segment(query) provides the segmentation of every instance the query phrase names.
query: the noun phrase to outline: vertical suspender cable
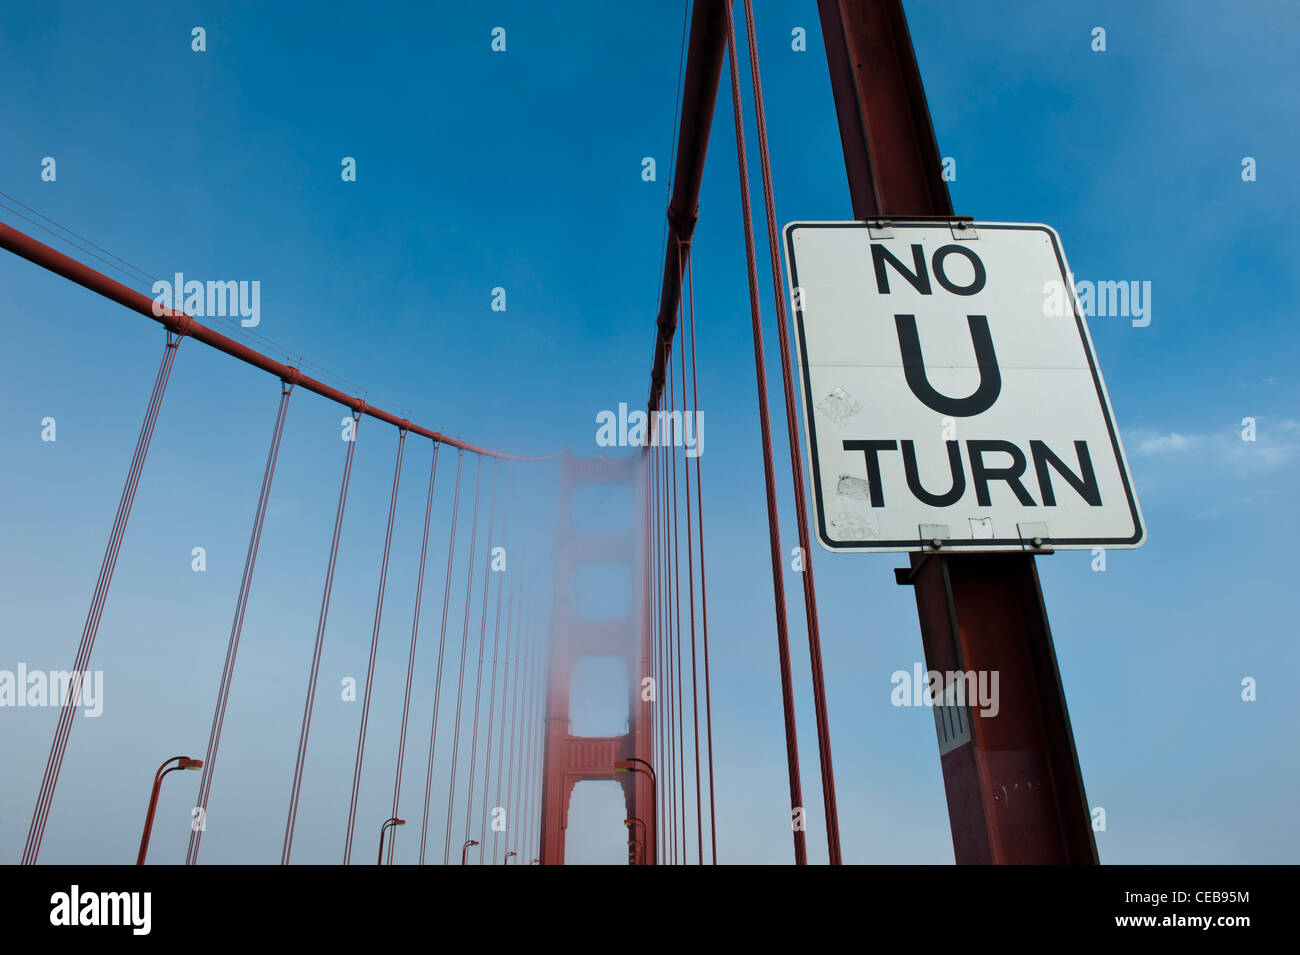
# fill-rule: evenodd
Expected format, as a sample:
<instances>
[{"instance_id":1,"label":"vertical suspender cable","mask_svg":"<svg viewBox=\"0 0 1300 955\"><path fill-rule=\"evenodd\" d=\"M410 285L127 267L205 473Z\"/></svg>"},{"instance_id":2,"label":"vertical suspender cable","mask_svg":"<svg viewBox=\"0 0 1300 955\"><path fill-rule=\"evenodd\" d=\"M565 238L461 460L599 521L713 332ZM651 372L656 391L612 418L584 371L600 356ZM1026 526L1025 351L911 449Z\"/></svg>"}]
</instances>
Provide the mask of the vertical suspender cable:
<instances>
[{"instance_id":1,"label":"vertical suspender cable","mask_svg":"<svg viewBox=\"0 0 1300 955\"><path fill-rule=\"evenodd\" d=\"M662 469L662 449L655 447L653 465L655 484L655 543L657 574L657 587L658 687L660 695L660 752L656 771L663 797L660 807L662 846L662 865L672 864L671 767L669 756L671 752L670 739L671 712L670 679L668 668L666 619L667 587L664 553L666 519L664 509L664 477Z\"/></svg>"},{"instance_id":2,"label":"vertical suspender cable","mask_svg":"<svg viewBox=\"0 0 1300 955\"><path fill-rule=\"evenodd\" d=\"M434 696L426 774L426 782L422 820L419 864L424 865L427 841L427 829L436 743L437 728L443 672L444 654L458 517L464 453L460 451L458 455L452 510L439 646L436 668Z\"/></svg>"},{"instance_id":3,"label":"vertical suspender cable","mask_svg":"<svg viewBox=\"0 0 1300 955\"><path fill-rule=\"evenodd\" d=\"M525 646L523 620L523 592L522 585L515 590L520 606L516 626L516 653L512 676L513 683L510 726L510 747L505 791L506 825L509 839L513 839L517 852L524 848L516 835L522 831L516 823L517 816L522 820L515 801L516 765L516 748L520 707L520 698L523 694L529 648ZM525 858L522 863L527 864L529 860Z\"/></svg>"},{"instance_id":4,"label":"vertical suspender cable","mask_svg":"<svg viewBox=\"0 0 1300 955\"><path fill-rule=\"evenodd\" d=\"M70 683L64 699L24 850L21 860L24 865L36 863L76 711L80 705L82 675L87 669L139 480L148 451L154 427L180 341L169 333L124 487L75 660Z\"/></svg>"},{"instance_id":5,"label":"vertical suspender cable","mask_svg":"<svg viewBox=\"0 0 1300 955\"><path fill-rule=\"evenodd\" d=\"M785 727L790 794L792 813L802 810L803 804L799 765L783 575L783 558L780 542L770 421L766 389L766 376L751 205L742 108L741 104L734 21L731 2L723 4L726 12L729 61L747 263L748 279L762 443L779 660ZM796 864L806 865L806 843L803 828L792 826Z\"/></svg>"},{"instance_id":6,"label":"vertical suspender cable","mask_svg":"<svg viewBox=\"0 0 1300 955\"><path fill-rule=\"evenodd\" d=\"M672 695L677 734L675 753L677 785L680 789L676 810L681 822L681 864L686 865L686 777L684 714L684 702L681 692L681 553L680 549L681 529L681 513L677 503L677 437L680 433L680 428L672 424L673 412L677 412L677 391L673 384L676 371L672 363L672 353L669 349L667 363L668 381L664 393L664 402L668 405L669 447L665 453L671 482L668 486L672 522L668 526L668 533L672 535L672 554L668 560L668 572L672 577L672 604L668 611L673 630L673 646L676 656L673 666L677 682Z\"/></svg>"},{"instance_id":7,"label":"vertical suspender cable","mask_svg":"<svg viewBox=\"0 0 1300 955\"><path fill-rule=\"evenodd\" d=\"M704 864L702 828L702 806L700 760L698 691L696 644L694 571L690 475L690 456L684 444L683 460L688 564L688 613L690 625L692 674L691 679L692 696L697 835L697 864ZM699 415L698 408L688 407L686 364L685 333L680 351L680 368L683 426L684 435L687 414ZM699 440L700 430L697 421L694 429L698 467ZM689 243L684 243L684 250L679 256L679 261L690 256L691 251ZM679 319L679 329L684 326ZM684 302L680 307L684 312Z\"/></svg>"},{"instance_id":8,"label":"vertical suspender cable","mask_svg":"<svg viewBox=\"0 0 1300 955\"><path fill-rule=\"evenodd\" d=\"M481 488L482 457L477 463L475 494L467 578L461 652L458 683L456 713L453 735L453 744L451 761L444 849L444 865L449 864L451 831L453 816L456 775L464 685L465 665L468 645L472 587L475 565L478 514Z\"/></svg>"},{"instance_id":9,"label":"vertical suspender cable","mask_svg":"<svg viewBox=\"0 0 1300 955\"><path fill-rule=\"evenodd\" d=\"M548 658L538 636L534 637L537 646L529 681L530 703L530 722L528 764L525 777L524 804L527 850L530 854L538 851L538 817L536 811L537 800L540 794L540 777L542 756L544 751L545 715L545 696L543 692L548 671Z\"/></svg>"},{"instance_id":10,"label":"vertical suspender cable","mask_svg":"<svg viewBox=\"0 0 1300 955\"><path fill-rule=\"evenodd\" d=\"M206 827L206 812L237 654L259 547L290 396L293 385L282 381L281 395L248 548L226 658L200 781L196 817L192 826L186 865L196 865L202 835Z\"/></svg>"},{"instance_id":11,"label":"vertical suspender cable","mask_svg":"<svg viewBox=\"0 0 1300 955\"><path fill-rule=\"evenodd\" d=\"M656 695L654 711L656 736L655 758L656 780L663 780L664 731L663 706L664 701L661 627L662 617L661 598L662 578L660 570L660 515L658 453L652 446L647 455L647 463L651 521L650 545L653 578L652 603L652 633ZM656 798L656 862L666 864L666 839L665 808L663 794L664 788L661 782Z\"/></svg>"},{"instance_id":12,"label":"vertical suspender cable","mask_svg":"<svg viewBox=\"0 0 1300 955\"><path fill-rule=\"evenodd\" d=\"M528 779L531 766L532 742L532 684L539 651L537 644L537 628L530 617L524 638L526 654L521 675L521 690L517 772L513 781L512 816L518 819L518 850L527 864L533 857L528 846L531 833L531 820L529 816Z\"/></svg>"},{"instance_id":13,"label":"vertical suspender cable","mask_svg":"<svg viewBox=\"0 0 1300 955\"><path fill-rule=\"evenodd\" d=\"M672 477L672 572L674 583L674 601L676 673L675 705L677 721L677 754L680 820L681 824L681 863L688 864L688 809L686 797L685 722L682 664L682 643L680 551L680 512L677 488L677 439L682 434L680 426L672 425L674 433L670 442L669 460ZM670 417L675 410L678 414L677 421L681 421L682 410L676 408L676 393L673 385L674 373L670 353L668 364L668 387L666 393L669 401Z\"/></svg>"},{"instance_id":14,"label":"vertical suspender cable","mask_svg":"<svg viewBox=\"0 0 1300 955\"><path fill-rule=\"evenodd\" d=\"M535 657L535 636L536 628L530 618L520 637L524 648L519 677L519 720L517 730L518 747L513 763L508 793L508 818L515 821L509 823L514 834L517 849L523 856L527 850L527 815L524 807L526 754L528 750L529 700L529 682ZM532 860L530 856L524 855L526 863Z\"/></svg>"},{"instance_id":15,"label":"vertical suspender cable","mask_svg":"<svg viewBox=\"0 0 1300 955\"><path fill-rule=\"evenodd\" d=\"M668 453L661 440L661 462L663 478L663 522L662 529L664 537L663 560L665 587L664 600L665 670L666 683L668 743L667 778L669 813L668 825L670 838L669 849L670 865L678 862L677 820L679 808L677 800L676 769L676 713L678 705L677 695L673 690L673 636L672 615L674 584L671 549L671 501L668 468ZM665 388L665 395L671 398L671 386L672 367L665 344L665 368L669 386ZM671 426L670 402L664 401L664 419Z\"/></svg>"},{"instance_id":16,"label":"vertical suspender cable","mask_svg":"<svg viewBox=\"0 0 1300 955\"><path fill-rule=\"evenodd\" d=\"M410 645L402 713L391 816L397 818L399 809L399 802L412 687L421 609L435 477L439 445L436 441L433 446L430 472L429 476L420 557L418 568ZM398 827L394 826L390 835L387 853L387 863L391 865L393 861Z\"/></svg>"},{"instance_id":17,"label":"vertical suspender cable","mask_svg":"<svg viewBox=\"0 0 1300 955\"><path fill-rule=\"evenodd\" d=\"M356 812L362 770L370 704L373 694L374 674L386 587L386 583L405 442L407 432L403 428L399 433L399 440L391 492L372 633L360 724L343 861L344 866L349 864L355 828Z\"/></svg>"},{"instance_id":18,"label":"vertical suspender cable","mask_svg":"<svg viewBox=\"0 0 1300 955\"><path fill-rule=\"evenodd\" d=\"M282 864L287 865L290 861L298 807L319 671L333 582L354 454L361 416L359 411L354 411L352 436L347 448L323 590L322 601L309 675L306 698L282 850Z\"/></svg>"},{"instance_id":19,"label":"vertical suspender cable","mask_svg":"<svg viewBox=\"0 0 1300 955\"><path fill-rule=\"evenodd\" d=\"M669 453L666 446L662 450L664 481L664 529L665 617L665 670L669 700L668 717L669 729L668 778L670 802L672 809L670 822L672 863L679 863L682 846L678 837L677 821L683 809L677 795L678 714L680 702L674 683L675 666L674 661L675 633L673 611L677 581L673 573L672 532L676 516L673 512L669 468ZM668 379L665 394L671 399L672 366L669 360L666 365ZM665 405L671 415L671 404L666 400Z\"/></svg>"},{"instance_id":20,"label":"vertical suspender cable","mask_svg":"<svg viewBox=\"0 0 1300 955\"><path fill-rule=\"evenodd\" d=\"M744 0L770 257L780 350L789 452L803 570L801 574L811 661L811 669L830 865L841 865L841 851L823 665L803 471L789 341L787 334L788 323L779 257L772 179L752 2Z\"/></svg>"},{"instance_id":21,"label":"vertical suspender cable","mask_svg":"<svg viewBox=\"0 0 1300 955\"><path fill-rule=\"evenodd\" d=\"M495 526L497 478L498 467L495 459L493 464L489 514L489 525L484 558L484 577L477 667L473 711L473 719L465 815L465 842L470 841L477 760L477 744L481 707L481 689L486 640L486 622L492 574L491 563L491 549ZM482 846L480 839L480 858Z\"/></svg>"},{"instance_id":22,"label":"vertical suspender cable","mask_svg":"<svg viewBox=\"0 0 1300 955\"><path fill-rule=\"evenodd\" d=\"M699 456L695 463L696 486L697 526L699 530L700 576L700 586L704 676L706 707L706 725L710 806L712 863L717 865L716 819L711 710L711 695L707 603L702 506L702 484ZM694 306L693 297L693 257L687 256L687 270L689 305L693 406L698 409L698 388Z\"/></svg>"},{"instance_id":23,"label":"vertical suspender cable","mask_svg":"<svg viewBox=\"0 0 1300 955\"><path fill-rule=\"evenodd\" d=\"M657 610L656 523L656 484L654 479L653 452L648 435L642 459L645 467L644 482L646 501L646 535L645 539L647 571L648 634L650 654L650 674L653 679L653 698L651 702L651 750L650 761L657 771L660 764L659 718L661 698L657 632L658 622ZM655 853L656 862L662 865L662 853L660 847L659 794L656 790L654 803Z\"/></svg>"},{"instance_id":24,"label":"vertical suspender cable","mask_svg":"<svg viewBox=\"0 0 1300 955\"><path fill-rule=\"evenodd\" d=\"M491 779L492 734L493 736L500 639L501 612L503 592L507 578L508 563L498 572L492 566L494 559L490 549L489 554L489 571L500 573L497 586L491 678L488 713L489 719L485 743L484 777L480 818L480 842L479 864L483 864L484 857L488 855L486 848L486 830L488 815L488 797ZM503 556L509 561L510 528L510 498L508 474L506 484L506 498L503 504ZM495 857L489 857L488 861L493 862Z\"/></svg>"},{"instance_id":25,"label":"vertical suspender cable","mask_svg":"<svg viewBox=\"0 0 1300 955\"><path fill-rule=\"evenodd\" d=\"M494 808L506 809L501 797L506 766L505 753L507 716L507 705L513 705L511 682L517 668L517 630L514 619L515 601L518 589L513 582L519 579L515 576L506 578L511 581L507 607L505 660L503 664L502 681L501 717L497 750L498 759L494 797ZM495 863L501 829L493 826L493 843L490 860ZM507 559L511 562L516 560L516 556L508 555ZM510 824L508 815L504 823Z\"/></svg>"}]
</instances>

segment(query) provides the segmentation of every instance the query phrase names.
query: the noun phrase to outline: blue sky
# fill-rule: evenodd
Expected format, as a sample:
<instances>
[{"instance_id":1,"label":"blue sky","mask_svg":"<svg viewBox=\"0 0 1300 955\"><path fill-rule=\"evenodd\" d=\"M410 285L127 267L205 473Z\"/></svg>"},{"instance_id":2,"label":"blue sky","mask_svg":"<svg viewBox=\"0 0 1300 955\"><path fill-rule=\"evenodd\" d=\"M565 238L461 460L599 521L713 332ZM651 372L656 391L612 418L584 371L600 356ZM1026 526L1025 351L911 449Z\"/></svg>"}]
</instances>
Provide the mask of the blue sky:
<instances>
[{"instance_id":1,"label":"blue sky","mask_svg":"<svg viewBox=\"0 0 1300 955\"><path fill-rule=\"evenodd\" d=\"M261 281L261 334L441 431L519 452L595 454L596 413L647 395L683 21L681 4L450 5L124 4L108 8L57 2L0 11L0 189L149 272ZM1102 862L1295 862L1300 840L1289 819L1300 778L1288 677L1297 664L1288 560L1300 442L1293 303L1296 299L1294 45L1300 14L1287 3L951 4L905 3L942 154L956 159L955 210L978 219L1045 222L1057 228L1077 279L1151 281L1152 324L1100 317L1090 324L1149 529L1149 544L1093 573L1086 551L1039 560L1089 802L1108 813L1098 844ZM41 860L130 862L153 770L164 757L204 746L278 392L275 381L191 341L180 350L91 664L105 671L105 715L76 721ZM0 387L6 455L0 475L0 668L69 668L161 349L159 327L13 256L0 256ZM724 84L706 169L695 249L718 783L719 859L730 862L789 861L784 748L770 600L762 483L733 131ZM341 463L337 406L303 393L291 405L210 807L203 862L276 862ZM890 705L890 674L922 658L912 593L892 582L896 557L815 553L845 861L946 863L953 858L931 714ZM339 860L359 709L338 699L338 679L364 674L397 432L368 421L360 435L294 859ZM815 5L758 1L756 9L779 222L852 217ZM408 442L362 794L359 857L389 806L429 444ZM56 719L54 709L0 710L0 858L19 858ZM618 861L622 848L617 806L599 786L579 791L570 844L574 860ZM825 859L805 643L793 633L811 859ZM418 667L428 673L440 606L451 457L441 462ZM182 861L195 779L169 778L150 855L158 862ZM770 284L761 272L772 394L780 388ZM404 801L424 784L420 735L409 746ZM427 725L432 697L426 684L413 703L413 726ZM795 538L787 478L782 484L783 541ZM208 573L190 572L191 547L207 547ZM357 182L340 181L341 157L357 158ZM207 28L207 53L189 49L194 25ZM44 416L57 418L58 442L39 440ZM492 27L507 28L507 52L490 51ZM658 181L641 181L642 157L657 157ZM1258 441L1240 441L1242 418L1257 419ZM808 30L807 52L790 50L794 26ZM412 862L415 839L402 834L397 861ZM1245 676L1258 680L1257 702L1239 699ZM40 180L44 156L56 157L57 181ZM1258 181L1241 181L1245 156L1257 159ZM507 289L507 311L489 308L495 286ZM1095 26L1107 29L1106 52L1090 49Z\"/></svg>"}]
</instances>

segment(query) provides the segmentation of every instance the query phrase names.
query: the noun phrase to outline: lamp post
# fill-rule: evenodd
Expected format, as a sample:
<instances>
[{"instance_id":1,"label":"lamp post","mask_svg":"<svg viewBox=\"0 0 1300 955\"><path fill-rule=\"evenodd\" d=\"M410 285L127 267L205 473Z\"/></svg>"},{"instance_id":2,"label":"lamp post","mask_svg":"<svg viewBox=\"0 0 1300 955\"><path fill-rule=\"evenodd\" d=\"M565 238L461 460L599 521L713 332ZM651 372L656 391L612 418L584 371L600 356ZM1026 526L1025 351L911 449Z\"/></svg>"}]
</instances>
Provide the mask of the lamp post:
<instances>
[{"instance_id":1,"label":"lamp post","mask_svg":"<svg viewBox=\"0 0 1300 955\"><path fill-rule=\"evenodd\" d=\"M647 832L644 822L637 817L633 816L623 821L625 826L629 828L632 839L628 844L635 849L640 845L641 857L645 859L645 852L644 845ZM641 840L639 844L636 840L635 825L641 825Z\"/></svg>"},{"instance_id":2,"label":"lamp post","mask_svg":"<svg viewBox=\"0 0 1300 955\"><path fill-rule=\"evenodd\" d=\"M405 820L395 817L391 817L382 824L379 843L379 851L377 864L383 865L383 850L385 833L388 828L395 826L405 825Z\"/></svg>"},{"instance_id":3,"label":"lamp post","mask_svg":"<svg viewBox=\"0 0 1300 955\"><path fill-rule=\"evenodd\" d=\"M467 851L470 846L479 846L479 841L470 839L465 842L462 848L462 865L467 865Z\"/></svg>"},{"instance_id":4,"label":"lamp post","mask_svg":"<svg viewBox=\"0 0 1300 955\"><path fill-rule=\"evenodd\" d=\"M513 851L508 851L503 858L502 865L507 865L509 857L517 856L517 852Z\"/></svg>"},{"instance_id":5,"label":"lamp post","mask_svg":"<svg viewBox=\"0 0 1300 955\"><path fill-rule=\"evenodd\" d=\"M144 865L162 778L169 773L176 770L202 769L202 761L183 756L175 756L165 761L159 768L155 776L136 865ZM174 766L168 766L174 762L178 764Z\"/></svg>"},{"instance_id":6,"label":"lamp post","mask_svg":"<svg viewBox=\"0 0 1300 955\"><path fill-rule=\"evenodd\" d=\"M651 787L651 813L652 819L658 820L657 807L657 779L655 771L651 763L641 758L635 756L621 761L617 761L614 765L614 772L622 772L645 773L650 777Z\"/></svg>"}]
</instances>

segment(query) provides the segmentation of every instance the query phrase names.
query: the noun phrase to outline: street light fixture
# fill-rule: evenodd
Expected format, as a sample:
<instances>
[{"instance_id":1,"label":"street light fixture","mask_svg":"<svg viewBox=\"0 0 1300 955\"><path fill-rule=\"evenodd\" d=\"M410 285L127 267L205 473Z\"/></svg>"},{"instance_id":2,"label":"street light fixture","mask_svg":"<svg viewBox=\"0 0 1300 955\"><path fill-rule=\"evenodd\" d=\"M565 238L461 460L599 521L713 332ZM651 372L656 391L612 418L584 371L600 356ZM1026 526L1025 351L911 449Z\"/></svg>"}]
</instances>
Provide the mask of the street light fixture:
<instances>
[{"instance_id":1,"label":"street light fixture","mask_svg":"<svg viewBox=\"0 0 1300 955\"><path fill-rule=\"evenodd\" d=\"M657 806L657 776L651 763L644 759L634 756L625 760L614 762L614 772L638 772L647 774L650 778L651 784L651 813L652 819L658 819Z\"/></svg>"},{"instance_id":2,"label":"street light fixture","mask_svg":"<svg viewBox=\"0 0 1300 955\"><path fill-rule=\"evenodd\" d=\"M479 846L479 841L470 839L465 842L462 848L462 865L467 865L467 851L470 846Z\"/></svg>"},{"instance_id":3,"label":"street light fixture","mask_svg":"<svg viewBox=\"0 0 1300 955\"><path fill-rule=\"evenodd\" d=\"M645 850L644 845L647 832L644 821L634 816L623 821L624 825L629 828L632 839L628 844L635 849L639 847L641 853L641 857L645 858ZM641 841L638 843L636 839L635 825L641 825ZM633 853L634 863L635 865L635 856Z\"/></svg>"},{"instance_id":4,"label":"street light fixture","mask_svg":"<svg viewBox=\"0 0 1300 955\"><path fill-rule=\"evenodd\" d=\"M165 761L159 768L155 776L136 865L144 865L162 778L170 772L178 770L202 769L202 761L183 756L175 756ZM174 762L178 764L169 768L169 764Z\"/></svg>"},{"instance_id":5,"label":"street light fixture","mask_svg":"<svg viewBox=\"0 0 1300 955\"><path fill-rule=\"evenodd\" d=\"M504 856L502 865L508 865L508 859L511 857L517 856L517 851L508 851Z\"/></svg>"},{"instance_id":6,"label":"street light fixture","mask_svg":"<svg viewBox=\"0 0 1300 955\"><path fill-rule=\"evenodd\" d=\"M388 828L395 826L405 825L405 820L395 817L391 817L382 824L379 843L379 851L377 864L383 865L383 849L385 833Z\"/></svg>"}]
</instances>

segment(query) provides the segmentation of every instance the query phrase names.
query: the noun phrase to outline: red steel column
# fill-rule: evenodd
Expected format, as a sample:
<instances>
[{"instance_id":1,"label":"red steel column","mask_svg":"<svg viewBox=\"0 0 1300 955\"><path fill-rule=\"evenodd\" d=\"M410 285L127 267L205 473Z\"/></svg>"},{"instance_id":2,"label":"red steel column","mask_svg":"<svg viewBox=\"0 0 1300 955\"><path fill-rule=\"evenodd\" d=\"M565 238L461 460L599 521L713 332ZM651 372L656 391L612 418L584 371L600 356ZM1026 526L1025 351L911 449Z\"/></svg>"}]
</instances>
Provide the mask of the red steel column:
<instances>
[{"instance_id":1,"label":"red steel column","mask_svg":"<svg viewBox=\"0 0 1300 955\"><path fill-rule=\"evenodd\" d=\"M1047 617L1033 555L998 554L947 556L913 554L910 572L898 572L915 590L927 668L934 670L998 671L1001 709L995 717L965 715L965 726L940 732L940 751L956 860L960 864L1097 864L1098 856ZM954 215L901 0L818 0L855 219Z\"/></svg>"}]
</instances>

